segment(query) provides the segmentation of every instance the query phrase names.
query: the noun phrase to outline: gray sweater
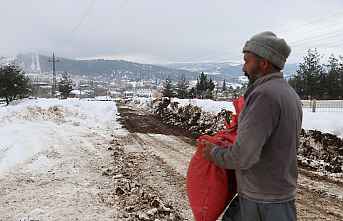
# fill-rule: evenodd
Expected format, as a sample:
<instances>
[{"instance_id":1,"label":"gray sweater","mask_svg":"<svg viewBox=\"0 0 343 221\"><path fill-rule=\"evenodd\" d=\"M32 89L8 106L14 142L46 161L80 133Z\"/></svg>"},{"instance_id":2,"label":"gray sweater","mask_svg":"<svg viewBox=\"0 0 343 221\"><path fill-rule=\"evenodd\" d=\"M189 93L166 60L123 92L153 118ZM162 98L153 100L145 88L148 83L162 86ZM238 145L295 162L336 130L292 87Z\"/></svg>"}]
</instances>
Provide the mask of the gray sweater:
<instances>
[{"instance_id":1,"label":"gray sweater","mask_svg":"<svg viewBox=\"0 0 343 221\"><path fill-rule=\"evenodd\" d=\"M301 130L302 118L302 107L300 99L296 93L283 78L282 73L273 73L262 77L256 80L248 89L245 95L245 104L238 121L238 134L236 142L229 149L218 148L214 148L211 153L215 164L222 168L231 169L235 169L236 173L239 195L253 200L269 202L279 202L295 199L297 180L297 147L299 143L299 135Z\"/></svg>"}]
</instances>

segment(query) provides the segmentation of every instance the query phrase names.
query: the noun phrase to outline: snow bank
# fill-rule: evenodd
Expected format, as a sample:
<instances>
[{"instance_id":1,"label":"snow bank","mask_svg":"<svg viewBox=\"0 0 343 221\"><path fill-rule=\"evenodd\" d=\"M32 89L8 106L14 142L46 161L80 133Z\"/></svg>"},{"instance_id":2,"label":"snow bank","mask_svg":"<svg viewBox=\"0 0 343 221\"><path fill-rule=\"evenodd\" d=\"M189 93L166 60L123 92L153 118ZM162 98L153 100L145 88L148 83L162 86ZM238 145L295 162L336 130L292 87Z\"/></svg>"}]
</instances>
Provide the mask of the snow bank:
<instances>
[{"instance_id":1,"label":"snow bank","mask_svg":"<svg viewBox=\"0 0 343 221\"><path fill-rule=\"evenodd\" d=\"M55 99L27 99L22 101L18 101L8 106L4 106L0 107L0 174L4 171L20 163L30 159L36 154L42 151L47 150L57 144L60 138L70 139L77 134L75 131L87 131L85 132L100 130L104 133L112 131L115 128L121 128L120 124L116 122L116 115L117 111L115 103L110 101L106 102L100 101L90 101L75 99L67 99L63 100Z\"/></svg>"}]
</instances>

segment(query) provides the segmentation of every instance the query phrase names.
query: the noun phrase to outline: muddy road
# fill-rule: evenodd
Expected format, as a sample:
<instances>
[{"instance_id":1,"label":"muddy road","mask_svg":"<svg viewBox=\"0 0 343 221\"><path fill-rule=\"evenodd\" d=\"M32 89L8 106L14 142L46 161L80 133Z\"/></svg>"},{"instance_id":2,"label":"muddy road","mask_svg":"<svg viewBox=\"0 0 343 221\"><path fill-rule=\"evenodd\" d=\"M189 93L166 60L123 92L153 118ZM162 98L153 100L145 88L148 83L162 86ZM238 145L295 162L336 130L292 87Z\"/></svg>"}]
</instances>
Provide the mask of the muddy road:
<instances>
[{"instance_id":1,"label":"muddy road","mask_svg":"<svg viewBox=\"0 0 343 221\"><path fill-rule=\"evenodd\" d=\"M191 209L189 207L185 188L186 184L185 178L189 162L195 150L195 141L190 132L179 128L173 128L165 125L152 114L140 109L118 103L117 105L121 118L121 123L129 132L127 136L117 137L115 143L120 150L122 155L130 157L130 161L135 162L130 171L137 171L132 175L139 184L144 186L146 190L150 192L173 211L173 216L168 218L170 220L193 220ZM343 184L340 182L331 182L330 180L312 175L312 173L303 168L300 169L299 186L296 202L298 215L299 220L343 220ZM127 211L127 205L119 203L122 210ZM155 207L148 205L141 209L144 211ZM124 197L122 200L127 202L131 200ZM122 217L129 217L129 212ZM138 204L137 197L133 201ZM151 217L148 212L145 216ZM125 173L125 168L120 171Z\"/></svg>"}]
</instances>

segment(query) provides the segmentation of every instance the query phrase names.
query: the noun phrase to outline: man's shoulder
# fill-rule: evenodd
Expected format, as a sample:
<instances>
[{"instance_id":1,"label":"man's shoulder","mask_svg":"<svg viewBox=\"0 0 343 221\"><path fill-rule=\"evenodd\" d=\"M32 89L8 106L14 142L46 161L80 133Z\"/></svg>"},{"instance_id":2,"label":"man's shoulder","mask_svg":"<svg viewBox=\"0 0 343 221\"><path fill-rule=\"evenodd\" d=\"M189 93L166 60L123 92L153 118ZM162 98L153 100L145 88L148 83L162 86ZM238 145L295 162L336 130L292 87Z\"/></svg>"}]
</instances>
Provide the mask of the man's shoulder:
<instances>
[{"instance_id":1,"label":"man's shoulder","mask_svg":"<svg viewBox=\"0 0 343 221\"><path fill-rule=\"evenodd\" d=\"M267 97L271 99L275 99L292 89L285 79L281 78L279 79L274 79L266 82L260 85L254 91L254 93L262 95Z\"/></svg>"},{"instance_id":2,"label":"man's shoulder","mask_svg":"<svg viewBox=\"0 0 343 221\"><path fill-rule=\"evenodd\" d=\"M274 107L275 107L279 106L279 102L277 96L267 87L257 87L250 93L246 100L246 106L255 105L253 106L266 105Z\"/></svg>"},{"instance_id":3,"label":"man's shoulder","mask_svg":"<svg viewBox=\"0 0 343 221\"><path fill-rule=\"evenodd\" d=\"M266 91L266 93L269 93L274 92L279 90L277 89L287 88L290 86L284 78L275 78L277 79L272 79L263 83L264 84L259 85L259 87L255 88L262 91Z\"/></svg>"},{"instance_id":4,"label":"man's shoulder","mask_svg":"<svg viewBox=\"0 0 343 221\"><path fill-rule=\"evenodd\" d=\"M280 82L276 82L275 80L271 80L260 85L253 90L250 95L252 96L250 97L261 97L261 96L266 98L273 99L278 91L279 91L280 87L286 87Z\"/></svg>"},{"instance_id":5,"label":"man's shoulder","mask_svg":"<svg viewBox=\"0 0 343 221\"><path fill-rule=\"evenodd\" d=\"M300 102L300 99L298 95L293 88L289 85L287 81L283 79L276 79L269 81L262 84L254 90L252 94L256 94L252 96L262 96L269 100L269 103L272 103L273 105L277 105L281 106L289 103L293 103L295 101Z\"/></svg>"},{"instance_id":6,"label":"man's shoulder","mask_svg":"<svg viewBox=\"0 0 343 221\"><path fill-rule=\"evenodd\" d=\"M282 101L286 97L290 96L290 88L289 84L283 79L274 79L260 85L253 90L249 95L247 98L247 103L251 104L257 101L258 100L268 104L274 107L277 107L281 105Z\"/></svg>"}]
</instances>

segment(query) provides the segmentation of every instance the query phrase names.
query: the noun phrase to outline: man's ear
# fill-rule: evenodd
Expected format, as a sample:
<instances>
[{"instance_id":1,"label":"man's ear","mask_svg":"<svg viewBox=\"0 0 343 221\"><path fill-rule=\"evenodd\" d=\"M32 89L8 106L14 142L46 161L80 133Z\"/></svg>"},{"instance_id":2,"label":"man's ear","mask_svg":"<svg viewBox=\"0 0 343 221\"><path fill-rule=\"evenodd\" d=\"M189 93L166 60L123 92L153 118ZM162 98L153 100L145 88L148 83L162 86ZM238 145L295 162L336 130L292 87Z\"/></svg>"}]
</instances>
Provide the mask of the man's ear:
<instances>
[{"instance_id":1,"label":"man's ear","mask_svg":"<svg viewBox=\"0 0 343 221\"><path fill-rule=\"evenodd\" d=\"M269 61L268 61L265 59L261 59L259 63L260 67L260 70L266 71L266 69L267 71L270 65Z\"/></svg>"}]
</instances>

